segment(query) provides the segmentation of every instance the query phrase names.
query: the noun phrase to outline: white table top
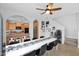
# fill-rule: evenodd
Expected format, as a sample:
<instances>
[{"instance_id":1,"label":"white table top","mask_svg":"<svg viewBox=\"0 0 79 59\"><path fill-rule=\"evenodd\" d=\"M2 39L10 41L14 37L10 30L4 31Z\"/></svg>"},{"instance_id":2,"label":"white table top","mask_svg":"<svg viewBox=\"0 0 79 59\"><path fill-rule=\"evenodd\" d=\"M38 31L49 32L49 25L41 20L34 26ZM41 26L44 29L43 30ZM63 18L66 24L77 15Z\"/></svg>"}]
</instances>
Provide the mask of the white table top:
<instances>
[{"instance_id":1,"label":"white table top","mask_svg":"<svg viewBox=\"0 0 79 59\"><path fill-rule=\"evenodd\" d=\"M38 49L43 45L47 43L48 45L51 41L52 42L56 40L56 38L49 38L51 39L47 39L42 41L35 42L35 44L31 44L28 46L17 50L13 51L6 52L6 56L20 56L26 54L30 52ZM21 43L20 42L20 44L21 44Z\"/></svg>"}]
</instances>

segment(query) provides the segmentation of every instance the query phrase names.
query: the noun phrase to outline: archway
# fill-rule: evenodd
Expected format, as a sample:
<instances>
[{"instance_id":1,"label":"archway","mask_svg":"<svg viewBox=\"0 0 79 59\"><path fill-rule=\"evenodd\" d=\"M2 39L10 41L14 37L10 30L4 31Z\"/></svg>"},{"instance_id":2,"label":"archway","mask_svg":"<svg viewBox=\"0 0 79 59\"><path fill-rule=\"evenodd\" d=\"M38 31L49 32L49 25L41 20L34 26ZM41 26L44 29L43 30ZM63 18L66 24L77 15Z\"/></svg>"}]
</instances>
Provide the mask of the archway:
<instances>
[{"instance_id":1,"label":"archway","mask_svg":"<svg viewBox=\"0 0 79 59\"><path fill-rule=\"evenodd\" d=\"M38 34L39 28L39 24L38 20L34 20L33 23L33 39L38 39L39 33Z\"/></svg>"},{"instance_id":2,"label":"archway","mask_svg":"<svg viewBox=\"0 0 79 59\"><path fill-rule=\"evenodd\" d=\"M25 42L25 40L23 39L27 38L25 39L29 38L29 23L28 19L23 16L15 15L11 16L6 20L6 45L8 45L15 44L18 39L19 41L18 40L19 44L21 42ZM11 40L14 40L13 43ZM9 42L11 41L11 43ZM27 40L26 39L26 41L27 41ZM29 41L30 41L30 40L29 39Z\"/></svg>"}]
</instances>

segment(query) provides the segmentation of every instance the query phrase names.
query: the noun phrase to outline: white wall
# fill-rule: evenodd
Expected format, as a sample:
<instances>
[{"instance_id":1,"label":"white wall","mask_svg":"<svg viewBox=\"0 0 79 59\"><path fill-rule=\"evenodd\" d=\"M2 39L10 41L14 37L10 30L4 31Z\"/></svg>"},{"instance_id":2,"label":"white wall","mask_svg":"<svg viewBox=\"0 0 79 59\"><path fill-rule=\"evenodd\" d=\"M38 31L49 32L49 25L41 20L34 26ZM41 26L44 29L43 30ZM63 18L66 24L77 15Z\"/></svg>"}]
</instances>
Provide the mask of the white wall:
<instances>
[{"instance_id":1,"label":"white wall","mask_svg":"<svg viewBox=\"0 0 79 59\"><path fill-rule=\"evenodd\" d=\"M0 13L0 55L2 55L2 17Z\"/></svg>"},{"instance_id":2,"label":"white wall","mask_svg":"<svg viewBox=\"0 0 79 59\"><path fill-rule=\"evenodd\" d=\"M3 15L3 18L4 18L4 23L3 26L4 26L4 31L3 32L4 33L4 36L3 38L5 43L6 42L6 26L5 25L6 24L6 21L8 17L13 16L13 15L20 15L23 16L29 20L29 23L30 23L30 37L31 37L31 40L33 38L33 20L36 20L37 19L40 22L41 20L44 20L45 21L45 20L49 20L51 22L51 26L55 25L56 26L56 28L61 28L61 25L58 24L56 23L53 24L52 22L54 21L52 21L52 18L49 17L48 19L46 17L43 16L39 16L39 15L34 15L35 17L32 16L32 15L30 15L31 18L27 17L28 15L25 14L21 12L14 12L13 10L7 10L7 12L6 11L5 12L2 12ZM40 32L39 32L39 38L40 36L44 35L45 37L49 37L50 36L50 33L46 29L44 33L41 30L39 30ZM42 26L39 24L40 26ZM40 29L42 28L40 27ZM32 16L32 17L31 16Z\"/></svg>"},{"instance_id":3,"label":"white wall","mask_svg":"<svg viewBox=\"0 0 79 59\"><path fill-rule=\"evenodd\" d=\"M15 12L13 10L9 9L5 11L2 9L0 11L2 13L3 16L3 22L4 24L3 24L3 34L5 35L3 37L4 40L3 41L6 42L6 21L8 19L8 17L13 16L13 15L20 15L20 16L24 16L29 21L29 24L30 24L30 29L29 29L30 31L29 32L30 32L30 37L32 39L33 38L33 20L38 20L38 22L41 21L43 19L42 16L41 17L39 15L36 15L36 14L32 15L29 16L26 14L22 12L16 12L16 9ZM39 36L42 36L39 34ZM40 29L39 31L41 31ZM31 16L32 16L32 17ZM39 24L40 25L40 24ZM41 32L40 32L41 33Z\"/></svg>"},{"instance_id":4,"label":"white wall","mask_svg":"<svg viewBox=\"0 0 79 59\"><path fill-rule=\"evenodd\" d=\"M51 20L53 19L49 19L50 21L49 28L55 27L56 30L61 30L62 32L62 39L61 40L62 44L64 44L65 38L65 27L56 21L54 20L56 19ZM47 31L46 30L46 32L47 32Z\"/></svg>"},{"instance_id":5,"label":"white wall","mask_svg":"<svg viewBox=\"0 0 79 59\"><path fill-rule=\"evenodd\" d=\"M46 20L45 17L46 16L40 15L41 11L38 11L34 8L39 7L43 7L43 5L41 4L0 4L0 9L1 7L0 11L3 15L4 19L5 20L9 17L9 16L16 15L20 15L25 17L31 22L36 19L42 20ZM55 11L55 17L57 17L59 18L55 18L51 15L49 20L53 18L55 19L53 20L57 20L56 21L64 26L65 26L66 31L65 29L66 33L66 37L73 38L77 38L77 28L76 24L77 26L76 21L75 14L69 15L68 16L68 12L69 14L74 13L77 11L79 11L78 8L78 4L68 4L62 3L64 4L60 4L57 6L62 6L63 9L60 11L56 13ZM5 27L6 29L5 25L5 23L4 26L4 35L5 33ZM32 29L30 29L31 31L32 32ZM57 16L59 15L60 17ZM31 35L32 38L32 33ZM46 6L45 4L44 6ZM6 21L3 22L6 23L4 22Z\"/></svg>"},{"instance_id":6,"label":"white wall","mask_svg":"<svg viewBox=\"0 0 79 59\"><path fill-rule=\"evenodd\" d=\"M76 14L71 14L69 15L65 15L54 19L57 21L57 22L61 24L65 27L66 35L67 38L72 38L77 39L78 38L77 34L78 35L77 29L78 31L77 27L77 23Z\"/></svg>"},{"instance_id":7,"label":"white wall","mask_svg":"<svg viewBox=\"0 0 79 59\"><path fill-rule=\"evenodd\" d=\"M76 13L77 24L78 30L77 29L78 33L78 40L77 45L78 43L78 49L79 47L79 13Z\"/></svg>"}]
</instances>

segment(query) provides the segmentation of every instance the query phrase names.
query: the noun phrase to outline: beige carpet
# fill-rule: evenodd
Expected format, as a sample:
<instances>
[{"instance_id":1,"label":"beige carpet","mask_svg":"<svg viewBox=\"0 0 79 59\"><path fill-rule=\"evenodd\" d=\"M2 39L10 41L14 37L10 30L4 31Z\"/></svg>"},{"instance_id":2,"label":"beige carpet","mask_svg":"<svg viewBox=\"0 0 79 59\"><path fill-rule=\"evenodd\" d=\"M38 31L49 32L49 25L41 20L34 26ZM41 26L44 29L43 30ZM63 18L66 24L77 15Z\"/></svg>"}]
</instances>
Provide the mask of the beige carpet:
<instances>
[{"instance_id":1,"label":"beige carpet","mask_svg":"<svg viewBox=\"0 0 79 59\"><path fill-rule=\"evenodd\" d=\"M46 56L79 56L79 48L77 48L77 40L70 39L66 39L65 44L61 45L63 44L59 44L58 47L57 51L54 47L52 50L46 52L45 55Z\"/></svg>"}]
</instances>

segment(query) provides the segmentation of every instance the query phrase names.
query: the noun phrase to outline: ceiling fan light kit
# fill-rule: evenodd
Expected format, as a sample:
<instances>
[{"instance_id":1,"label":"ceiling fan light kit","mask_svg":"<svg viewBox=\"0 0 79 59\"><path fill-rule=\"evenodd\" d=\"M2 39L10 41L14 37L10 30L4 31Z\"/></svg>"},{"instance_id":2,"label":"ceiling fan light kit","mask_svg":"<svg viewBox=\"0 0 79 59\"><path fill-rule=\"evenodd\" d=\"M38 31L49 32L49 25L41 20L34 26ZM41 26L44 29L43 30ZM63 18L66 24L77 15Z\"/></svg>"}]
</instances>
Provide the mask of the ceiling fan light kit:
<instances>
[{"instance_id":1,"label":"ceiling fan light kit","mask_svg":"<svg viewBox=\"0 0 79 59\"><path fill-rule=\"evenodd\" d=\"M55 8L53 3L48 3L50 4L46 5L46 9L36 8L38 10L45 11L40 14L48 14L52 15L54 11L57 11L63 9L61 7Z\"/></svg>"}]
</instances>

